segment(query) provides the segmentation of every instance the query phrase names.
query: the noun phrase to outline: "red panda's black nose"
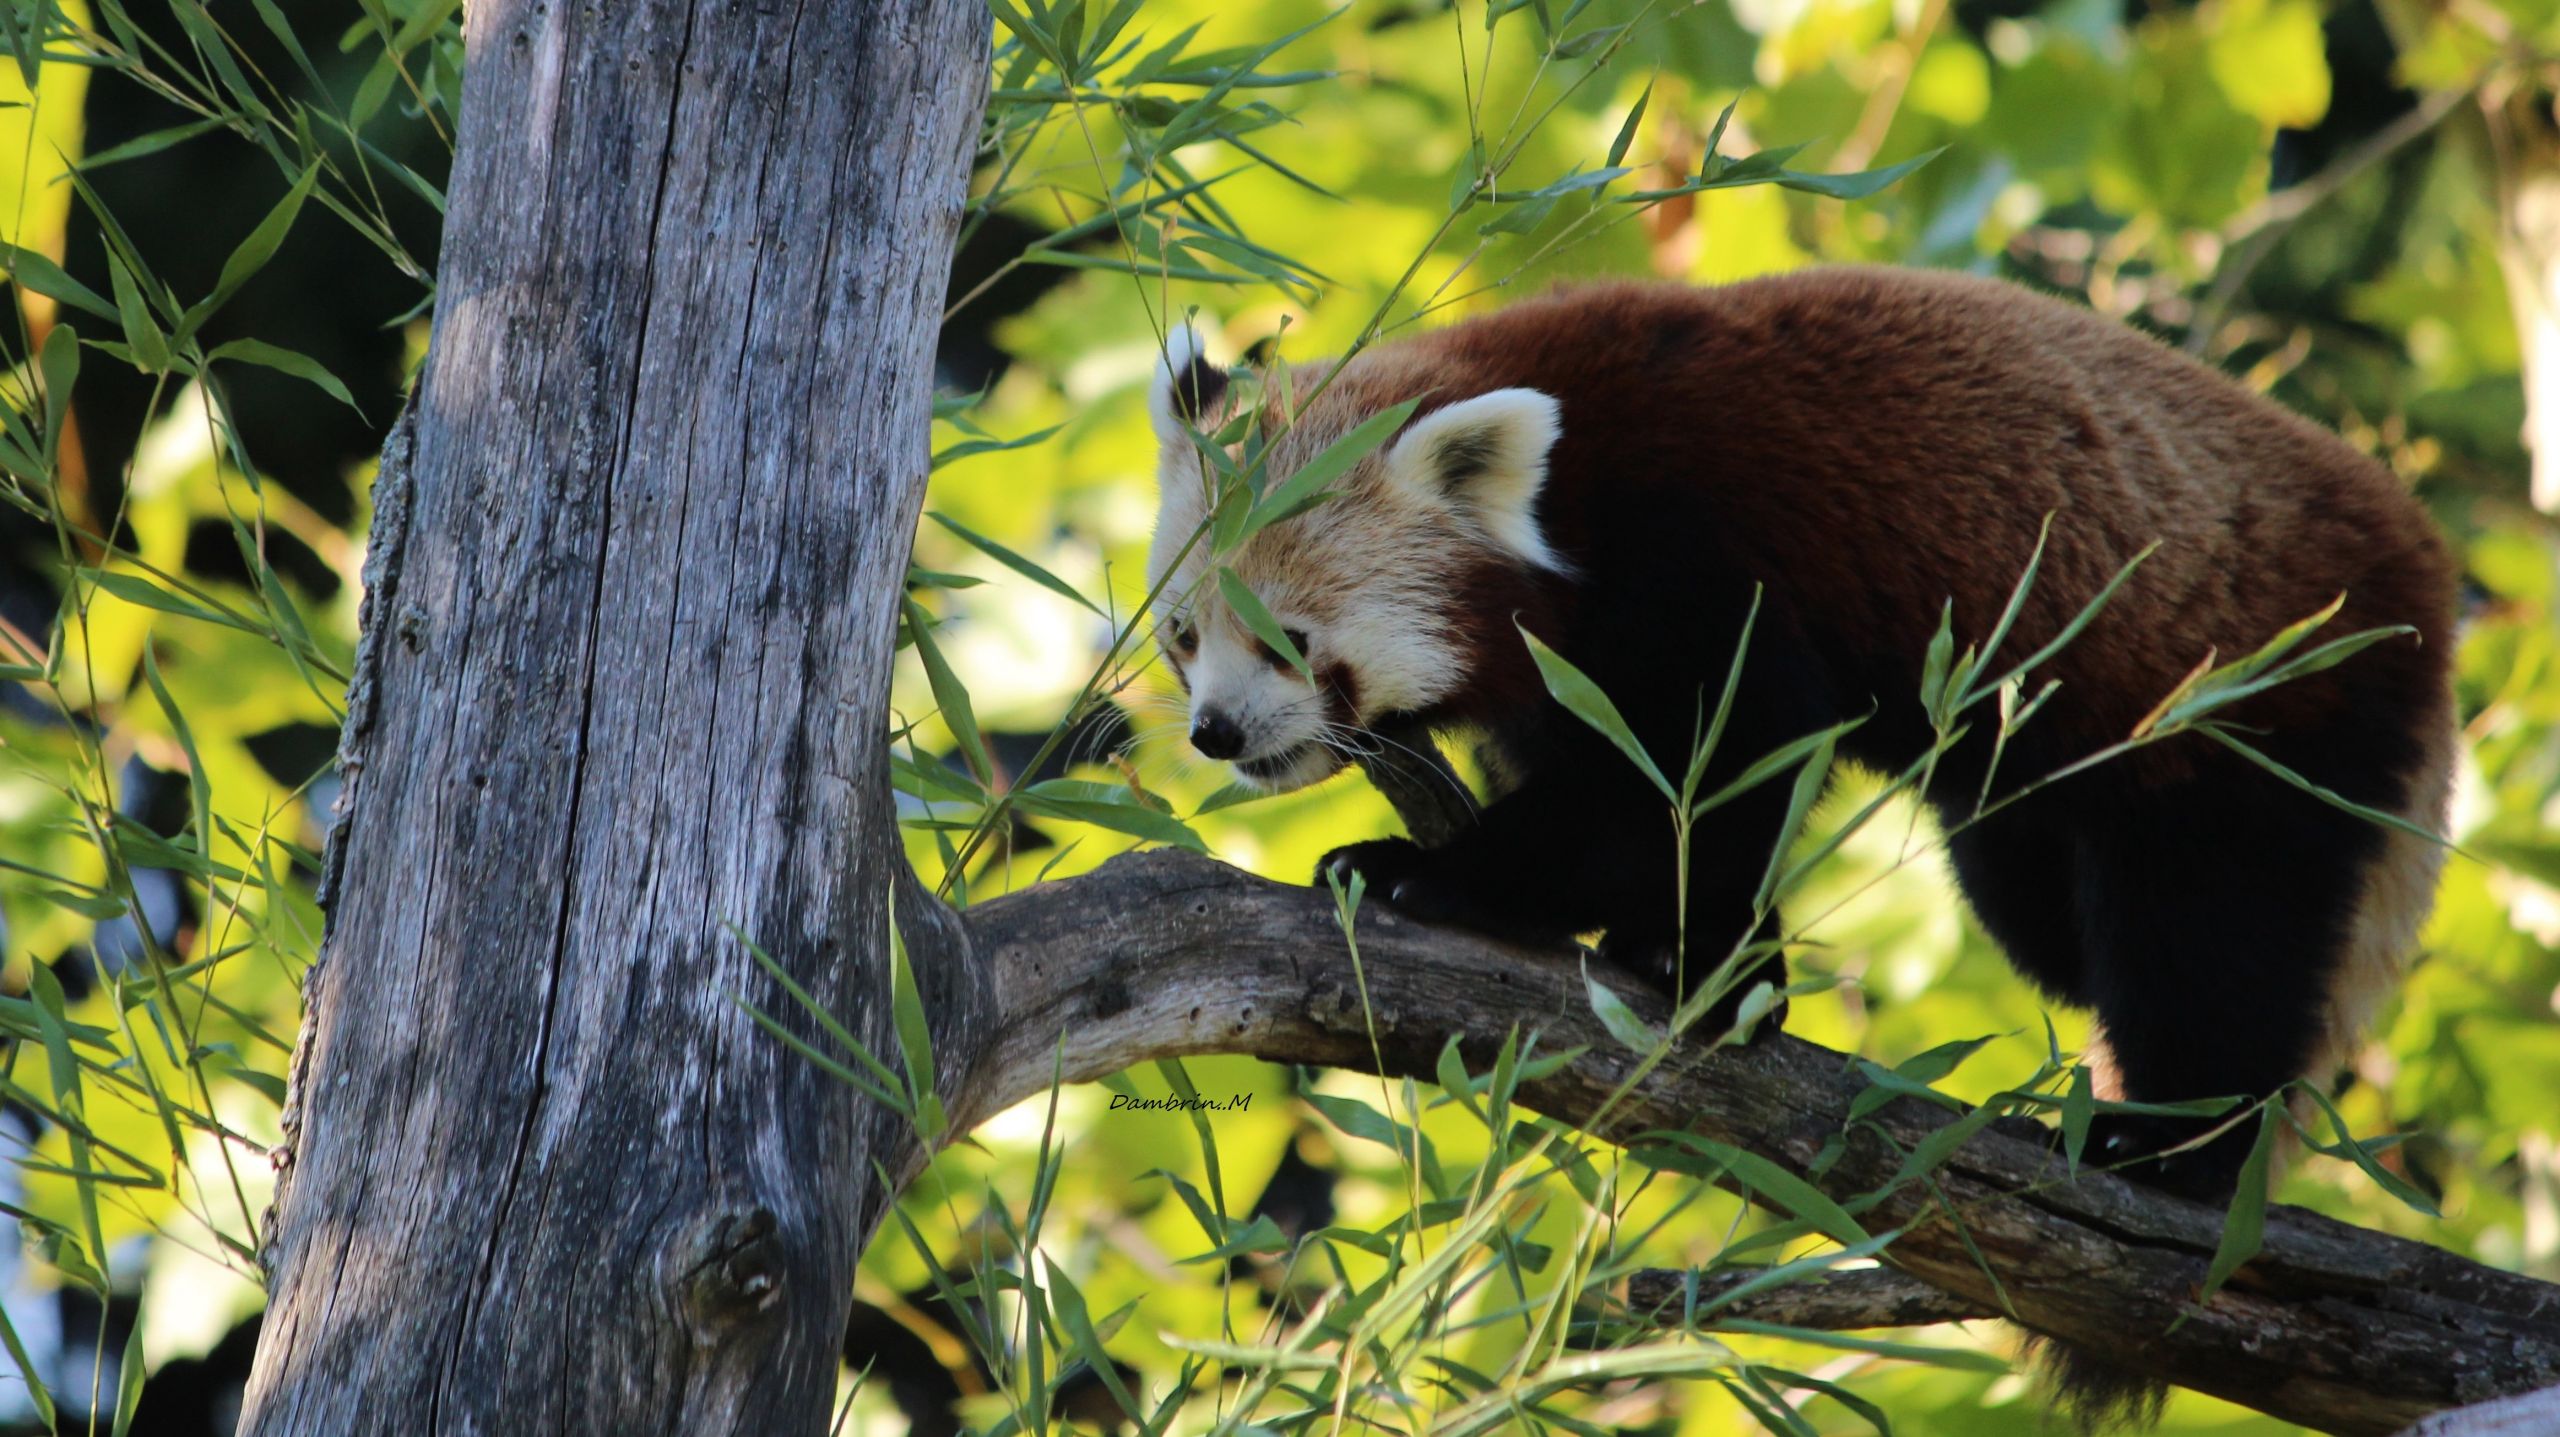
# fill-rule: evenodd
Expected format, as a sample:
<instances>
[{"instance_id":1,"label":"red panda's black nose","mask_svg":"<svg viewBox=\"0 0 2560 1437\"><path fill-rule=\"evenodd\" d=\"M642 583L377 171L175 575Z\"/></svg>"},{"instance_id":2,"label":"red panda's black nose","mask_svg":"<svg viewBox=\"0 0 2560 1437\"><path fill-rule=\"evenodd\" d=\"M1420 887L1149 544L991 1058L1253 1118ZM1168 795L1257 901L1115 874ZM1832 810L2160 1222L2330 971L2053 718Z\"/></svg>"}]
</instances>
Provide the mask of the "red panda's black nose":
<instances>
[{"instance_id":1,"label":"red panda's black nose","mask_svg":"<svg viewBox=\"0 0 2560 1437\"><path fill-rule=\"evenodd\" d=\"M1223 714L1212 711L1201 714L1196 720L1191 732L1191 743L1203 755L1214 760L1228 760L1237 757L1246 745L1243 732L1234 722Z\"/></svg>"}]
</instances>

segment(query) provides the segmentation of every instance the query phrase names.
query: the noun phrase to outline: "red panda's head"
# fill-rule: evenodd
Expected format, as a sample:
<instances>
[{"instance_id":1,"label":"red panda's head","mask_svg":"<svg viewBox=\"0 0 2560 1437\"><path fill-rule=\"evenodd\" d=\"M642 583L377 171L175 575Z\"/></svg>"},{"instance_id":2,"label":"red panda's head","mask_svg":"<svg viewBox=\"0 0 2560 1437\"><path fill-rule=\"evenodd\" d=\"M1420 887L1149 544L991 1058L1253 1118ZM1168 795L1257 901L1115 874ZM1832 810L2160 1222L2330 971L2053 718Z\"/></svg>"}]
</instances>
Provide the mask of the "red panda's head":
<instances>
[{"instance_id":1,"label":"red panda's head","mask_svg":"<svg viewBox=\"0 0 2560 1437\"><path fill-rule=\"evenodd\" d=\"M1431 712L1469 684L1486 626L1462 611L1484 570L1563 572L1538 523L1536 504L1559 428L1558 402L1537 390L1514 388L1447 398L1400 374L1392 348L1359 356L1328 386L1325 363L1270 376L1262 409L1264 491L1274 490L1362 421L1409 398L1435 405L1326 486L1335 496L1217 553L1208 525L1220 478L1199 448L1240 410L1227 374L1207 361L1193 332L1178 328L1169 340L1149 405L1160 442L1160 508L1149 565L1150 587L1159 581L1158 646L1189 693L1192 743L1206 756L1231 762L1244 783L1273 792L1304 786L1337 772L1384 718ZM1315 683L1260 639L1224 598L1219 569L1231 570L1305 655Z\"/></svg>"}]
</instances>

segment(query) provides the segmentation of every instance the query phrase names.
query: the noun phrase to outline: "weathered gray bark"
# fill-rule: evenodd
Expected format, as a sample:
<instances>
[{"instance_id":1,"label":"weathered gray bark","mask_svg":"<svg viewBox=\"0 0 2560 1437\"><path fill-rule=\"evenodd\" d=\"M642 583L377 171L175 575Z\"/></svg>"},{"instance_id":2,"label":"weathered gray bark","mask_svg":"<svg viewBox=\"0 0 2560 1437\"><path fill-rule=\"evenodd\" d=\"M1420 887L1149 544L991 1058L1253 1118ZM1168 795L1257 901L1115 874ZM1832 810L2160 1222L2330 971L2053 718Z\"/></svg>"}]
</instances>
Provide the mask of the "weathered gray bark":
<instances>
[{"instance_id":1,"label":"weathered gray bark","mask_svg":"<svg viewBox=\"0 0 2560 1437\"><path fill-rule=\"evenodd\" d=\"M271 1297L244 1433L790 1432L824 1427L855 1260L883 1201L871 1164L907 1171L918 1156L900 1128L756 1029L734 999L791 1012L728 929L733 923L885 1047L887 900L904 883L886 780L884 726L896 605L925 475L931 348L988 70L988 12L973 0L851 0L839 5L476 0L433 343L420 395L378 483L365 645L350 702L330 941L314 977L270 1249ZM979 1019L983 994L942 951L941 911L915 895L905 915L939 1024L955 1035Z\"/></svg>"},{"instance_id":2,"label":"weathered gray bark","mask_svg":"<svg viewBox=\"0 0 2560 1437\"><path fill-rule=\"evenodd\" d=\"M1720 1273L1686 1273L1670 1270L1647 1270L1631 1276L1626 1285L1625 1310L1632 1319L1678 1328L1696 1313L1709 1312L1708 1323L1742 1319L1821 1331L1926 1325L1999 1318L1997 1309L1939 1288L1887 1266L1833 1272L1815 1280L1791 1282L1728 1300L1726 1295L1760 1278L1760 1271L1747 1267Z\"/></svg>"},{"instance_id":3,"label":"weathered gray bark","mask_svg":"<svg viewBox=\"0 0 2560 1437\"><path fill-rule=\"evenodd\" d=\"M2401 1437L2546 1437L2560 1430L2560 1385L2537 1392L2438 1414L2408 1428Z\"/></svg>"},{"instance_id":4,"label":"weathered gray bark","mask_svg":"<svg viewBox=\"0 0 2560 1437\"><path fill-rule=\"evenodd\" d=\"M2263 1251L2206 1305L2193 1302L2222 1229L2222 1213L2097 1173L2071 1181L2032 1123L1982 1132L1959 1148L1929 1186L1906 1184L1860 1214L1869 1232L1911 1226L1884 1254L1897 1269L2047 1335L2099 1349L2131 1369L2329 1432L2388 1434L2432 1412L2560 1382L2560 1288L2295 1209L2270 1210ZM1363 1069L1373 1066L1361 996L1327 896L1264 882L1196 857L1168 852L1115 861L1095 873L989 902L963 916L971 950L993 970L997 1022L953 1108L963 1127L1047 1086L1059 1047L1069 1082L1166 1056L1226 1051ZM1386 1066L1427 1080L1449 1033L1480 1071L1503 1032L1537 1029L1542 1052L1587 1046L1583 1058L1522 1093L1529 1105L1614 1141L1679 1128L1747 1149L1804 1175L1864 1087L1838 1054L1785 1036L1766 1036L1746 1050L1677 1051L1600 1124L1588 1118L1638 1061L1600 1028L1569 957L1510 948L1370 910L1360 917L1361 964ZM1818 1185L1843 1200L1890 1186L1906 1152L1956 1116L1939 1106L1901 1099L1869 1117ZM1660 1023L1661 1008L1631 984L1618 985L1633 1008Z\"/></svg>"}]
</instances>

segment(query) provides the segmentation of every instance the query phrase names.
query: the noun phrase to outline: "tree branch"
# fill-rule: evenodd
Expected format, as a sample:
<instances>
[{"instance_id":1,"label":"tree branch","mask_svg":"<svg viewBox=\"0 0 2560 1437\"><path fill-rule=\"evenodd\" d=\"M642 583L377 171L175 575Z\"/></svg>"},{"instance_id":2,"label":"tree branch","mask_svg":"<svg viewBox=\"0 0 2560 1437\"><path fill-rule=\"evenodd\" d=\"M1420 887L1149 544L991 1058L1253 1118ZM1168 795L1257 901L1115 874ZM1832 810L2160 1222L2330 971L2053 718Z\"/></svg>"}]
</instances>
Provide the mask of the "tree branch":
<instances>
[{"instance_id":1,"label":"tree branch","mask_svg":"<svg viewBox=\"0 0 2560 1437\"><path fill-rule=\"evenodd\" d=\"M2482 1266L2447 1252L2285 1207L2269 1210L2263 1250L2206 1305L2193 1302L2223 1228L2220 1212L2099 1173L2070 1179L2034 1123L2000 1123L1966 1141L1926 1184L1897 1181L1906 1153L1957 1116L1935 1104L1899 1099L1850 1126L1850 1104L1863 1089L1840 1054L1779 1034L1738 1050L1677 1049L1601 1121L1590 1116L1640 1059L1610 1038L1592 1014L1571 955L1511 947L1369 909L1357 917L1365 995L1326 896L1261 880L1199 857L1162 851L1116 860L1094 873L987 902L962 915L968 944L995 992L997 1021L954 1079L950 1107L959 1131L1063 1079L1082 1082L1151 1059L1223 1052L1373 1071L1372 1036L1390 1072L1429 1079L1449 1033L1479 1070L1512 1029L1537 1030L1541 1051L1585 1049L1572 1064L1522 1089L1524 1103L1615 1143L1671 1128L1745 1148L1803 1177L1827 1141L1847 1129L1846 1149L1815 1182L1841 1201L1881 1192L1859 1215L1869 1232L1907 1228L1883 1255L1897 1270L2059 1340L2099 1349L2128 1368L2327 1431L2382 1435L2442 1409L2530 1391L2560 1381L2560 1288ZM1613 987L1649 1021L1666 1019L1659 1001L1632 981Z\"/></svg>"},{"instance_id":2,"label":"tree branch","mask_svg":"<svg viewBox=\"0 0 2560 1437\"><path fill-rule=\"evenodd\" d=\"M2402 1437L2544 1437L2560 1428L2560 1385L2531 1393L2438 1414L2408 1428Z\"/></svg>"},{"instance_id":3,"label":"tree branch","mask_svg":"<svg viewBox=\"0 0 2560 1437\"><path fill-rule=\"evenodd\" d=\"M1732 1300L1717 1308L1701 1325L1739 1319L1817 1330L1838 1331L1954 1322L2000 1317L1995 1308L1946 1291L1890 1267L1838 1270L1807 1281L1792 1282ZM1762 1275L1757 1268L1695 1274L1669 1269L1644 1270L1629 1278L1626 1305L1632 1319L1668 1327L1682 1327L1692 1312L1705 1310Z\"/></svg>"}]
</instances>

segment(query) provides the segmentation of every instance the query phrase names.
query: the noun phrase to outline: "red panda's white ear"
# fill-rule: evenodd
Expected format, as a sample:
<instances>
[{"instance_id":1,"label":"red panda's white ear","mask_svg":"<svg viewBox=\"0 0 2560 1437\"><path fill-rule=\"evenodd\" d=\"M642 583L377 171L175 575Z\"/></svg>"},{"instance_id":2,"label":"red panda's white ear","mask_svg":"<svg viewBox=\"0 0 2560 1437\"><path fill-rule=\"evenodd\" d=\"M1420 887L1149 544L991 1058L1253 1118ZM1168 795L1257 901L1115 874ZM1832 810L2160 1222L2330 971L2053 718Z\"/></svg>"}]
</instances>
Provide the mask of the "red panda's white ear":
<instances>
[{"instance_id":1,"label":"red panda's white ear","mask_svg":"<svg viewBox=\"0 0 2560 1437\"><path fill-rule=\"evenodd\" d=\"M1197 428L1202 417L1214 410L1224 395L1230 376L1207 359L1200 334L1186 321L1169 330L1150 391L1149 410L1157 434L1167 443L1186 440L1185 424Z\"/></svg>"},{"instance_id":2,"label":"red panda's white ear","mask_svg":"<svg viewBox=\"0 0 2560 1437\"><path fill-rule=\"evenodd\" d=\"M1387 456L1388 471L1394 480L1445 498L1466 509L1497 543L1533 565L1561 572L1566 566L1548 545L1536 519L1536 501L1546 478L1548 454L1561 432L1559 403L1536 389L1512 388L1494 391L1440 408L1410 425Z\"/></svg>"}]
</instances>

